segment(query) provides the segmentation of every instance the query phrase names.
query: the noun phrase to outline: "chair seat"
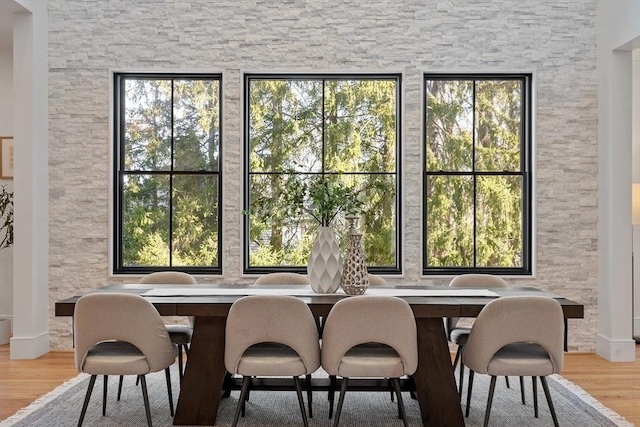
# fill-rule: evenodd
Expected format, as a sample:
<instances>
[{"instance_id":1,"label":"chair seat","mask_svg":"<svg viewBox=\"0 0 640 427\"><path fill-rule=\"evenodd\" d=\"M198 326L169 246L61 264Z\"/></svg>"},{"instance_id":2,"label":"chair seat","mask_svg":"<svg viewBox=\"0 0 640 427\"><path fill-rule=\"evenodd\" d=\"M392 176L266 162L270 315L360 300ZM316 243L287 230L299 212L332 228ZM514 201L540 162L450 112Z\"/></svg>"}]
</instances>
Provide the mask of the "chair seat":
<instances>
[{"instance_id":1,"label":"chair seat","mask_svg":"<svg viewBox=\"0 0 640 427\"><path fill-rule=\"evenodd\" d=\"M96 375L137 375L149 373L150 369L146 359L142 352L136 347L126 342L103 342L91 348L88 352L85 358L82 371L89 374Z\"/></svg>"},{"instance_id":2,"label":"chair seat","mask_svg":"<svg viewBox=\"0 0 640 427\"><path fill-rule=\"evenodd\" d=\"M190 344L193 333L193 329L190 325L171 324L167 324L166 327L170 338L173 343L179 345L186 345Z\"/></svg>"},{"instance_id":3,"label":"chair seat","mask_svg":"<svg viewBox=\"0 0 640 427\"><path fill-rule=\"evenodd\" d=\"M471 332L471 327L457 327L451 331L449 339L452 343L458 345L462 346L466 345L469 335Z\"/></svg>"},{"instance_id":4,"label":"chair seat","mask_svg":"<svg viewBox=\"0 0 640 427\"><path fill-rule=\"evenodd\" d=\"M300 376L308 374L307 369L303 361L297 353L292 349L285 345L273 343L261 343L248 348L243 354L238 364L237 373L246 376Z\"/></svg>"},{"instance_id":5,"label":"chair seat","mask_svg":"<svg viewBox=\"0 0 640 427\"><path fill-rule=\"evenodd\" d=\"M500 376L546 376L554 373L554 368L548 353L541 346L531 343L514 343L502 347L492 358L487 367L487 373L491 375Z\"/></svg>"},{"instance_id":6,"label":"chair seat","mask_svg":"<svg viewBox=\"0 0 640 427\"><path fill-rule=\"evenodd\" d=\"M338 375L345 377L379 377L396 378L404 375L404 368L401 357L390 347L385 345L372 343L368 343L351 348L342 358L338 370Z\"/></svg>"}]
</instances>

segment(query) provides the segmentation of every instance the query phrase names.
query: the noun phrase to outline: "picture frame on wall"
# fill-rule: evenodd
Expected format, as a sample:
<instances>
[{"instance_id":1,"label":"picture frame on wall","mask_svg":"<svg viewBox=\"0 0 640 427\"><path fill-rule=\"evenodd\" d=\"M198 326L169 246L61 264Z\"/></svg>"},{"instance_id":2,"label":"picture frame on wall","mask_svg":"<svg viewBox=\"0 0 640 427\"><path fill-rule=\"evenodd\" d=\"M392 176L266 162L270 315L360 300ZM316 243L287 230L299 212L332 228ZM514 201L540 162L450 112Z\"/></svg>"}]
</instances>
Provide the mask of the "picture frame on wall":
<instances>
[{"instance_id":1,"label":"picture frame on wall","mask_svg":"<svg viewBox=\"0 0 640 427\"><path fill-rule=\"evenodd\" d=\"M5 136L0 136L0 179L13 179L14 173L14 144L13 137Z\"/></svg>"}]
</instances>

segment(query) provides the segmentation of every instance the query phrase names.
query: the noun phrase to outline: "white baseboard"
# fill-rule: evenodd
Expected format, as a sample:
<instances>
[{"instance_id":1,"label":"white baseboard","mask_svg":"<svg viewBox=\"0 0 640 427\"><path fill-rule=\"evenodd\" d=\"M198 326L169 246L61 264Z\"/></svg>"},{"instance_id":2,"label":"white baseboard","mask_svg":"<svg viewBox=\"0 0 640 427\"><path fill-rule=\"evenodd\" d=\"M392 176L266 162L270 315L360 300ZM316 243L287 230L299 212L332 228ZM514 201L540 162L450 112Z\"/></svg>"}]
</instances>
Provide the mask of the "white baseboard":
<instances>
[{"instance_id":1,"label":"white baseboard","mask_svg":"<svg viewBox=\"0 0 640 427\"><path fill-rule=\"evenodd\" d=\"M49 338L49 332L47 331L33 337L17 337L15 336L10 339L10 359L34 359L39 357L44 354L48 353L50 349Z\"/></svg>"},{"instance_id":2,"label":"white baseboard","mask_svg":"<svg viewBox=\"0 0 640 427\"><path fill-rule=\"evenodd\" d=\"M611 362L632 362L636 360L635 355L636 350L635 347L635 342L632 337L621 340L613 340L603 336L600 334L596 334L596 354Z\"/></svg>"}]
</instances>

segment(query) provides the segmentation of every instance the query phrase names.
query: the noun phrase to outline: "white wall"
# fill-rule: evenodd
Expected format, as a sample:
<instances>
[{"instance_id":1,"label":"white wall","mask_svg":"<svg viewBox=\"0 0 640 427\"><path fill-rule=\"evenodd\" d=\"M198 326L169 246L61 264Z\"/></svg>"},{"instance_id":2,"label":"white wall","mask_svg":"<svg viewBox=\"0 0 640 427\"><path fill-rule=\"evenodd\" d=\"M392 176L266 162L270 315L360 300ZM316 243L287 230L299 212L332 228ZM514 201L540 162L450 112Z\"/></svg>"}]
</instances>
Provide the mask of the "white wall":
<instances>
[{"instance_id":1,"label":"white wall","mask_svg":"<svg viewBox=\"0 0 640 427\"><path fill-rule=\"evenodd\" d=\"M632 273L631 254L632 250L631 229L631 192L632 166L631 162L632 146L632 70L631 51L640 41L640 26L637 21L640 14L640 0L598 0L598 163L599 167L598 180L600 190L598 196L598 265L599 269L598 300L599 305L596 350L598 354L612 361L635 361L635 345L632 328L633 324Z\"/></svg>"},{"instance_id":2,"label":"white wall","mask_svg":"<svg viewBox=\"0 0 640 427\"><path fill-rule=\"evenodd\" d=\"M640 184L640 48L635 48L632 54L632 137L632 182ZM634 327L633 325L634 336L640 337L640 224L633 226L633 241L634 263L633 269L634 273Z\"/></svg>"},{"instance_id":3,"label":"white wall","mask_svg":"<svg viewBox=\"0 0 640 427\"><path fill-rule=\"evenodd\" d=\"M49 132L48 42L48 3L37 0L15 0L19 13L14 13L13 28L13 51L14 59L13 88L14 92L13 107L14 114L13 127L15 140L14 199L14 240L13 336L10 342L10 358L15 359L29 359L38 357L49 351L49 335L48 328L49 308L48 271L49 235L48 221L49 209L49 173L48 162Z\"/></svg>"},{"instance_id":4,"label":"white wall","mask_svg":"<svg viewBox=\"0 0 640 427\"><path fill-rule=\"evenodd\" d=\"M13 135L13 50L6 48L0 48L0 136L9 136Z\"/></svg>"},{"instance_id":5,"label":"white wall","mask_svg":"<svg viewBox=\"0 0 640 427\"><path fill-rule=\"evenodd\" d=\"M13 136L13 50L4 48L0 50L0 136ZM12 304L13 298L13 247L0 250L0 318L11 319L13 314ZM13 180L0 179L0 186L6 186L6 190L13 191Z\"/></svg>"}]
</instances>

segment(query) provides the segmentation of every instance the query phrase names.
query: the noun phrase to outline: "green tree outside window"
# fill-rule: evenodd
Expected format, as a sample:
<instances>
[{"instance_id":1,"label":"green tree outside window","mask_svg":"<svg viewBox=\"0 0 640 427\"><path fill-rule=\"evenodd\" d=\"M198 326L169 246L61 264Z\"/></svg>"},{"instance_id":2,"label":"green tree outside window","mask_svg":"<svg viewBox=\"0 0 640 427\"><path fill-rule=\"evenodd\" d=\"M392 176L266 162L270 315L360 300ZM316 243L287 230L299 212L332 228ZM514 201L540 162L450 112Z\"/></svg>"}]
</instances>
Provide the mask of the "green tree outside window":
<instances>
[{"instance_id":1,"label":"green tree outside window","mask_svg":"<svg viewBox=\"0 0 640 427\"><path fill-rule=\"evenodd\" d=\"M427 274L454 274L469 271L478 271L520 274L531 274L530 226L531 222L530 184L530 75L461 76L425 75L425 84L424 247L424 262L423 271Z\"/></svg>"},{"instance_id":2,"label":"green tree outside window","mask_svg":"<svg viewBox=\"0 0 640 427\"><path fill-rule=\"evenodd\" d=\"M246 91L247 100L246 153L247 189L245 200L247 234L245 271L261 272L277 269L304 270L319 222L305 206L312 206L308 190L316 182L328 183L332 188L342 188L357 195L368 266L373 270L398 271L399 242L398 229L398 154L400 77L396 75L382 76L292 76L246 75ZM347 234L343 211L331 221L339 241L346 248Z\"/></svg>"},{"instance_id":3,"label":"green tree outside window","mask_svg":"<svg viewBox=\"0 0 640 427\"><path fill-rule=\"evenodd\" d=\"M118 126L116 197L117 215L115 263L117 272L150 271L161 269L197 269L214 273L220 271L220 211L219 207L221 183L220 164L220 75L168 75L116 74L115 80L118 96L116 115Z\"/></svg>"}]
</instances>

